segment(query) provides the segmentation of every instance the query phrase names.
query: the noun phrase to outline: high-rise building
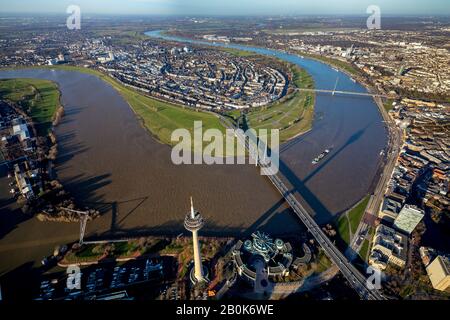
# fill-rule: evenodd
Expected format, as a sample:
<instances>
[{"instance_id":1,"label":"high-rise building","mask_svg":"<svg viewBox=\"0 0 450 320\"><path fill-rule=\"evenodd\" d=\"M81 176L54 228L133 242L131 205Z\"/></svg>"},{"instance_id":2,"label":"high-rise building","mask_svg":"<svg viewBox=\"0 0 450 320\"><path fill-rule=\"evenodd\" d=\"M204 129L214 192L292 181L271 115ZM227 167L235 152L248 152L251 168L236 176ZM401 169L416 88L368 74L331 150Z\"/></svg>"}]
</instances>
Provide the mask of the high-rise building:
<instances>
[{"instance_id":1,"label":"high-rise building","mask_svg":"<svg viewBox=\"0 0 450 320\"><path fill-rule=\"evenodd\" d=\"M191 279L194 283L206 281L205 273L205 269L202 264L201 254L200 249L200 244L198 238L198 232L204 225L204 220L200 213L194 209L192 197L191 198L191 210L186 215L184 223L185 228L192 233L193 239L194 263L194 268L191 272Z\"/></svg>"},{"instance_id":2,"label":"high-rise building","mask_svg":"<svg viewBox=\"0 0 450 320\"><path fill-rule=\"evenodd\" d=\"M414 206L410 205L405 205L402 209L397 217L394 222L395 228L399 230L408 234L411 234L423 218L424 216L424 211Z\"/></svg>"},{"instance_id":3,"label":"high-rise building","mask_svg":"<svg viewBox=\"0 0 450 320\"><path fill-rule=\"evenodd\" d=\"M450 263L448 257L438 256L426 269L431 282L433 286L436 290L444 291L450 287Z\"/></svg>"}]
</instances>

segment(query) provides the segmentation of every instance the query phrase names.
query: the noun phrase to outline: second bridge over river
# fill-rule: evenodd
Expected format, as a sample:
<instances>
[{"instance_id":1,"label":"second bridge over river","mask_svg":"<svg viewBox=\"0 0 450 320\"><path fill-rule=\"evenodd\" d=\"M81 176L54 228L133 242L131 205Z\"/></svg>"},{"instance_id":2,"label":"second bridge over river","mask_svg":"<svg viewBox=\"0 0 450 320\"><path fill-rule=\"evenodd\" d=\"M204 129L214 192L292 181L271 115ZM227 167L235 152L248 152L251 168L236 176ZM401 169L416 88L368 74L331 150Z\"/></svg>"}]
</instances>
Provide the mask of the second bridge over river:
<instances>
[{"instance_id":1,"label":"second bridge over river","mask_svg":"<svg viewBox=\"0 0 450 320\"><path fill-rule=\"evenodd\" d=\"M364 92L358 92L346 91L338 90L318 89L297 88L294 90L299 91L305 92L326 93L331 93L332 95L337 94L349 95L356 96L377 97L388 98L394 98L393 96Z\"/></svg>"}]
</instances>

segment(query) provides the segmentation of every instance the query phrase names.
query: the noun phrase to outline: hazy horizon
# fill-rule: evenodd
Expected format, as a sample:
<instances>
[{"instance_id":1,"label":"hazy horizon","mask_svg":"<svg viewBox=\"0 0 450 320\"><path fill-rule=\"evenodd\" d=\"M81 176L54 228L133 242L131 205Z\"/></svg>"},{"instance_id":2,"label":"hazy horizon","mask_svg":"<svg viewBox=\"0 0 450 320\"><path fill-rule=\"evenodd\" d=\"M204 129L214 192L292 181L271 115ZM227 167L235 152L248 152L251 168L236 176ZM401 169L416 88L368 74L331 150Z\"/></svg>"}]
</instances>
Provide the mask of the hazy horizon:
<instances>
[{"instance_id":1,"label":"hazy horizon","mask_svg":"<svg viewBox=\"0 0 450 320\"><path fill-rule=\"evenodd\" d=\"M434 15L441 16L450 15L450 7L447 0L430 0L426 2L418 0L409 1L405 0L394 1L384 0L344 0L340 1L326 0L315 2L300 0L279 0L275 3L271 0L230 0L226 2L215 0L92 0L61 0L56 2L51 0L19 0L13 3L9 0L0 0L0 13L5 14L9 13L38 14L66 14L66 9L70 4L79 5L83 13L88 14L123 15L164 15L187 16L231 16L260 15L264 16L273 15L367 15L366 10L369 5L379 5L382 14L397 16L426 15Z\"/></svg>"}]
</instances>

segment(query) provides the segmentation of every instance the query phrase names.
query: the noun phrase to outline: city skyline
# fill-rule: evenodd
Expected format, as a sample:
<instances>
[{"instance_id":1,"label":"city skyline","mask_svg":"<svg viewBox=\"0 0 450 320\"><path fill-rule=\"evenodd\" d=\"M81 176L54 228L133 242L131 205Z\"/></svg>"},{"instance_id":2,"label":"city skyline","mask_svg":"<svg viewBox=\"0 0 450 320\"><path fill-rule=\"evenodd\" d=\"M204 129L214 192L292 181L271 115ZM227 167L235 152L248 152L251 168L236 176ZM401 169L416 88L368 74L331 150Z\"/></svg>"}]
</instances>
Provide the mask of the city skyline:
<instances>
[{"instance_id":1,"label":"city skyline","mask_svg":"<svg viewBox=\"0 0 450 320\"><path fill-rule=\"evenodd\" d=\"M249 0L220 2L216 0L18 0L12 4L0 0L0 249L0 299L9 302L72 300L91 304L103 300L170 301L178 305L176 315L219 314L212 306L195 307L187 301L221 300L231 315L262 315L260 300L318 301L407 300L450 300L450 16L443 0L426 3L399 1L394 3L361 1Z\"/></svg>"},{"instance_id":2,"label":"city skyline","mask_svg":"<svg viewBox=\"0 0 450 320\"><path fill-rule=\"evenodd\" d=\"M194 0L128 0L124 1L114 0L94 0L90 1L84 0L64 0L56 2L49 0L41 0L37 1L25 0L14 3L4 0L0 0L0 12L5 13L59 13L64 14L67 7L72 4L80 6L83 13L94 14L118 14L122 15L131 14L154 15L220 15L224 16L231 15L307 15L322 14L329 15L336 14L365 15L369 5L378 5L383 13L389 15L450 15L450 10L447 2L443 0L434 0L426 2L401 0L394 3L386 0L380 0L375 3L369 0L365 1L348 0L337 2L329 0L313 3L301 0L280 0L275 7L272 1L245 0L241 1L232 0L227 2Z\"/></svg>"}]
</instances>

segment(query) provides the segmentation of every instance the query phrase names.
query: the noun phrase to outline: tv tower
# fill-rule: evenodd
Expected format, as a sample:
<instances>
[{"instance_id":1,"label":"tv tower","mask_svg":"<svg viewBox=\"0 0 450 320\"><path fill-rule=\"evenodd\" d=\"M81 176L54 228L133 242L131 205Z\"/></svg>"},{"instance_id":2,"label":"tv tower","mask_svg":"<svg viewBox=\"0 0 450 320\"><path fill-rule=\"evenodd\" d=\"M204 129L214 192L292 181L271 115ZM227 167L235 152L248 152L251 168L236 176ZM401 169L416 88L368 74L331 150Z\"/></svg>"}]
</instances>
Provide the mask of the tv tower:
<instances>
[{"instance_id":1,"label":"tv tower","mask_svg":"<svg viewBox=\"0 0 450 320\"><path fill-rule=\"evenodd\" d=\"M194 260L194 268L191 272L191 279L194 283L207 281L205 277L205 270L202 264L202 262L200 250L200 246L198 238L198 232L204 225L204 220L200 213L194 209L192 197L190 198L191 204L191 210L186 215L184 223L185 228L192 233L193 238Z\"/></svg>"}]
</instances>

